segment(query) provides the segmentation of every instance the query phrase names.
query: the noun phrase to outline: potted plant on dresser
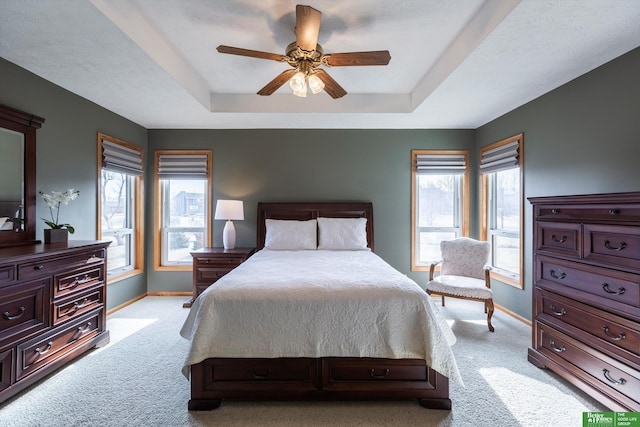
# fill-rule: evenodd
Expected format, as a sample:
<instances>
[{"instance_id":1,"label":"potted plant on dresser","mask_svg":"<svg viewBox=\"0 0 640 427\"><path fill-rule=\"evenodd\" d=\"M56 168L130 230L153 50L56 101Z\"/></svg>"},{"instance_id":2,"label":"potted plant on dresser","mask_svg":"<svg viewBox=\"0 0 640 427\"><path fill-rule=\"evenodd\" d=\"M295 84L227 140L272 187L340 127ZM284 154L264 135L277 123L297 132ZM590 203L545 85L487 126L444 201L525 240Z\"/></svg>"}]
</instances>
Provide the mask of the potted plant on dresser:
<instances>
[{"instance_id":1,"label":"potted plant on dresser","mask_svg":"<svg viewBox=\"0 0 640 427\"><path fill-rule=\"evenodd\" d=\"M52 243L65 242L68 240L68 234L73 234L75 230L74 227L67 223L60 223L59 218L60 209L61 205L66 205L71 201L75 199L79 196L79 191L72 188L63 192L53 191L50 193L38 192L50 210L51 220L41 218L50 228L44 230L44 244Z\"/></svg>"}]
</instances>

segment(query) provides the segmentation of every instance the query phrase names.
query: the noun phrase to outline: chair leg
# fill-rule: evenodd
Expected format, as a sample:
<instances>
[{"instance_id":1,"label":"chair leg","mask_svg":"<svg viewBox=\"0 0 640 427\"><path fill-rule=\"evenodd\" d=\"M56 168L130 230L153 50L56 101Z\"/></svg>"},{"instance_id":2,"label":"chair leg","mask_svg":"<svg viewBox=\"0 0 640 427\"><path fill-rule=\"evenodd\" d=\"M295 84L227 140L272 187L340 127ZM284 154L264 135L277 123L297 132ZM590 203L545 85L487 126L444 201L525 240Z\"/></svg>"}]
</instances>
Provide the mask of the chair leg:
<instances>
[{"instance_id":1,"label":"chair leg","mask_svg":"<svg viewBox=\"0 0 640 427\"><path fill-rule=\"evenodd\" d=\"M487 300L485 303L485 312L487 312L487 321L490 332L494 332L494 328L491 322L492 317L494 312L494 305L492 300Z\"/></svg>"},{"instance_id":2,"label":"chair leg","mask_svg":"<svg viewBox=\"0 0 640 427\"><path fill-rule=\"evenodd\" d=\"M445 299L444 295L441 295L441 301L443 308L445 305Z\"/></svg>"}]
</instances>

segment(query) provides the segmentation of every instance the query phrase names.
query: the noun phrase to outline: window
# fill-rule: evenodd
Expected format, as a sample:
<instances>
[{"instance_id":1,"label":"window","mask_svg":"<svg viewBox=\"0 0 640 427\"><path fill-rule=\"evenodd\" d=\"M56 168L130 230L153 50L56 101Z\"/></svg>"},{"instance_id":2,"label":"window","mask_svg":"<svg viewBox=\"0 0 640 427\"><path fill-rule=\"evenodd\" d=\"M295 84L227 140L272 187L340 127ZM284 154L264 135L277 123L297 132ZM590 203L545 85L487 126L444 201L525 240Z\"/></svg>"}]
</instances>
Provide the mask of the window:
<instances>
[{"instance_id":1,"label":"window","mask_svg":"<svg viewBox=\"0 0 640 427\"><path fill-rule=\"evenodd\" d=\"M108 256L107 271L110 281L119 280L141 273L143 260L142 211L142 179L143 171L142 148L98 132L99 171L98 184L98 239L108 240L112 241L107 250Z\"/></svg>"},{"instance_id":2,"label":"window","mask_svg":"<svg viewBox=\"0 0 640 427\"><path fill-rule=\"evenodd\" d=\"M160 150L155 152L156 220L158 234L155 247L155 266L157 270L192 270L191 251L210 245L211 227L212 216L210 210L212 159L211 150Z\"/></svg>"},{"instance_id":3,"label":"window","mask_svg":"<svg viewBox=\"0 0 640 427\"><path fill-rule=\"evenodd\" d=\"M481 149L480 167L482 175L482 212L481 237L491 243L491 255L492 277L506 283L522 289L523 253L522 237L523 211L523 185L522 172L523 158L522 154L523 134L519 134L490 145Z\"/></svg>"},{"instance_id":4,"label":"window","mask_svg":"<svg viewBox=\"0 0 640 427\"><path fill-rule=\"evenodd\" d=\"M468 235L469 184L468 173L468 151L448 151L412 150L412 267L412 271L428 270L430 262L441 258L440 249L440 241Z\"/></svg>"}]
</instances>

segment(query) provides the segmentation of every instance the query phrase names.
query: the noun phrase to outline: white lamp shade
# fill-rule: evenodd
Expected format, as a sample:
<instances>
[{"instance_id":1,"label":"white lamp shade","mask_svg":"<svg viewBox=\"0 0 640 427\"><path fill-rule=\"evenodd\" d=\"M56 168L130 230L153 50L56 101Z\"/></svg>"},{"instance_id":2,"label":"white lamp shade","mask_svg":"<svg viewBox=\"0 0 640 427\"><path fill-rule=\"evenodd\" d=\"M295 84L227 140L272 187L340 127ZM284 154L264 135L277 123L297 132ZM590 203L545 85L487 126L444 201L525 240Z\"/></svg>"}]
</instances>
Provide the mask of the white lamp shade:
<instances>
[{"instance_id":1,"label":"white lamp shade","mask_svg":"<svg viewBox=\"0 0 640 427\"><path fill-rule=\"evenodd\" d=\"M244 220L243 202L236 200L217 200L214 219L229 220Z\"/></svg>"}]
</instances>

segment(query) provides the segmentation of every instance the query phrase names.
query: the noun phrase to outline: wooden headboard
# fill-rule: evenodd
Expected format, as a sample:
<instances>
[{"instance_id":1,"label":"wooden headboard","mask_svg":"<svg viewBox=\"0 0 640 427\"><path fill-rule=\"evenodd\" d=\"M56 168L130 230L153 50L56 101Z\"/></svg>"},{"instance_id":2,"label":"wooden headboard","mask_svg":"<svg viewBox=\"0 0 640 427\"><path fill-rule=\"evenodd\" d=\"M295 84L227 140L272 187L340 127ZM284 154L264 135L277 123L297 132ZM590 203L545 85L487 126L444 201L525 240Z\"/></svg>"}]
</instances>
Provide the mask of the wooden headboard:
<instances>
[{"instance_id":1,"label":"wooden headboard","mask_svg":"<svg viewBox=\"0 0 640 427\"><path fill-rule=\"evenodd\" d=\"M270 219L306 220L315 219L319 217L340 218L367 218L367 222L366 226L368 247L373 251L374 247L373 218L373 208L371 202L259 202L257 214L257 249L264 249L266 233L265 220Z\"/></svg>"}]
</instances>

